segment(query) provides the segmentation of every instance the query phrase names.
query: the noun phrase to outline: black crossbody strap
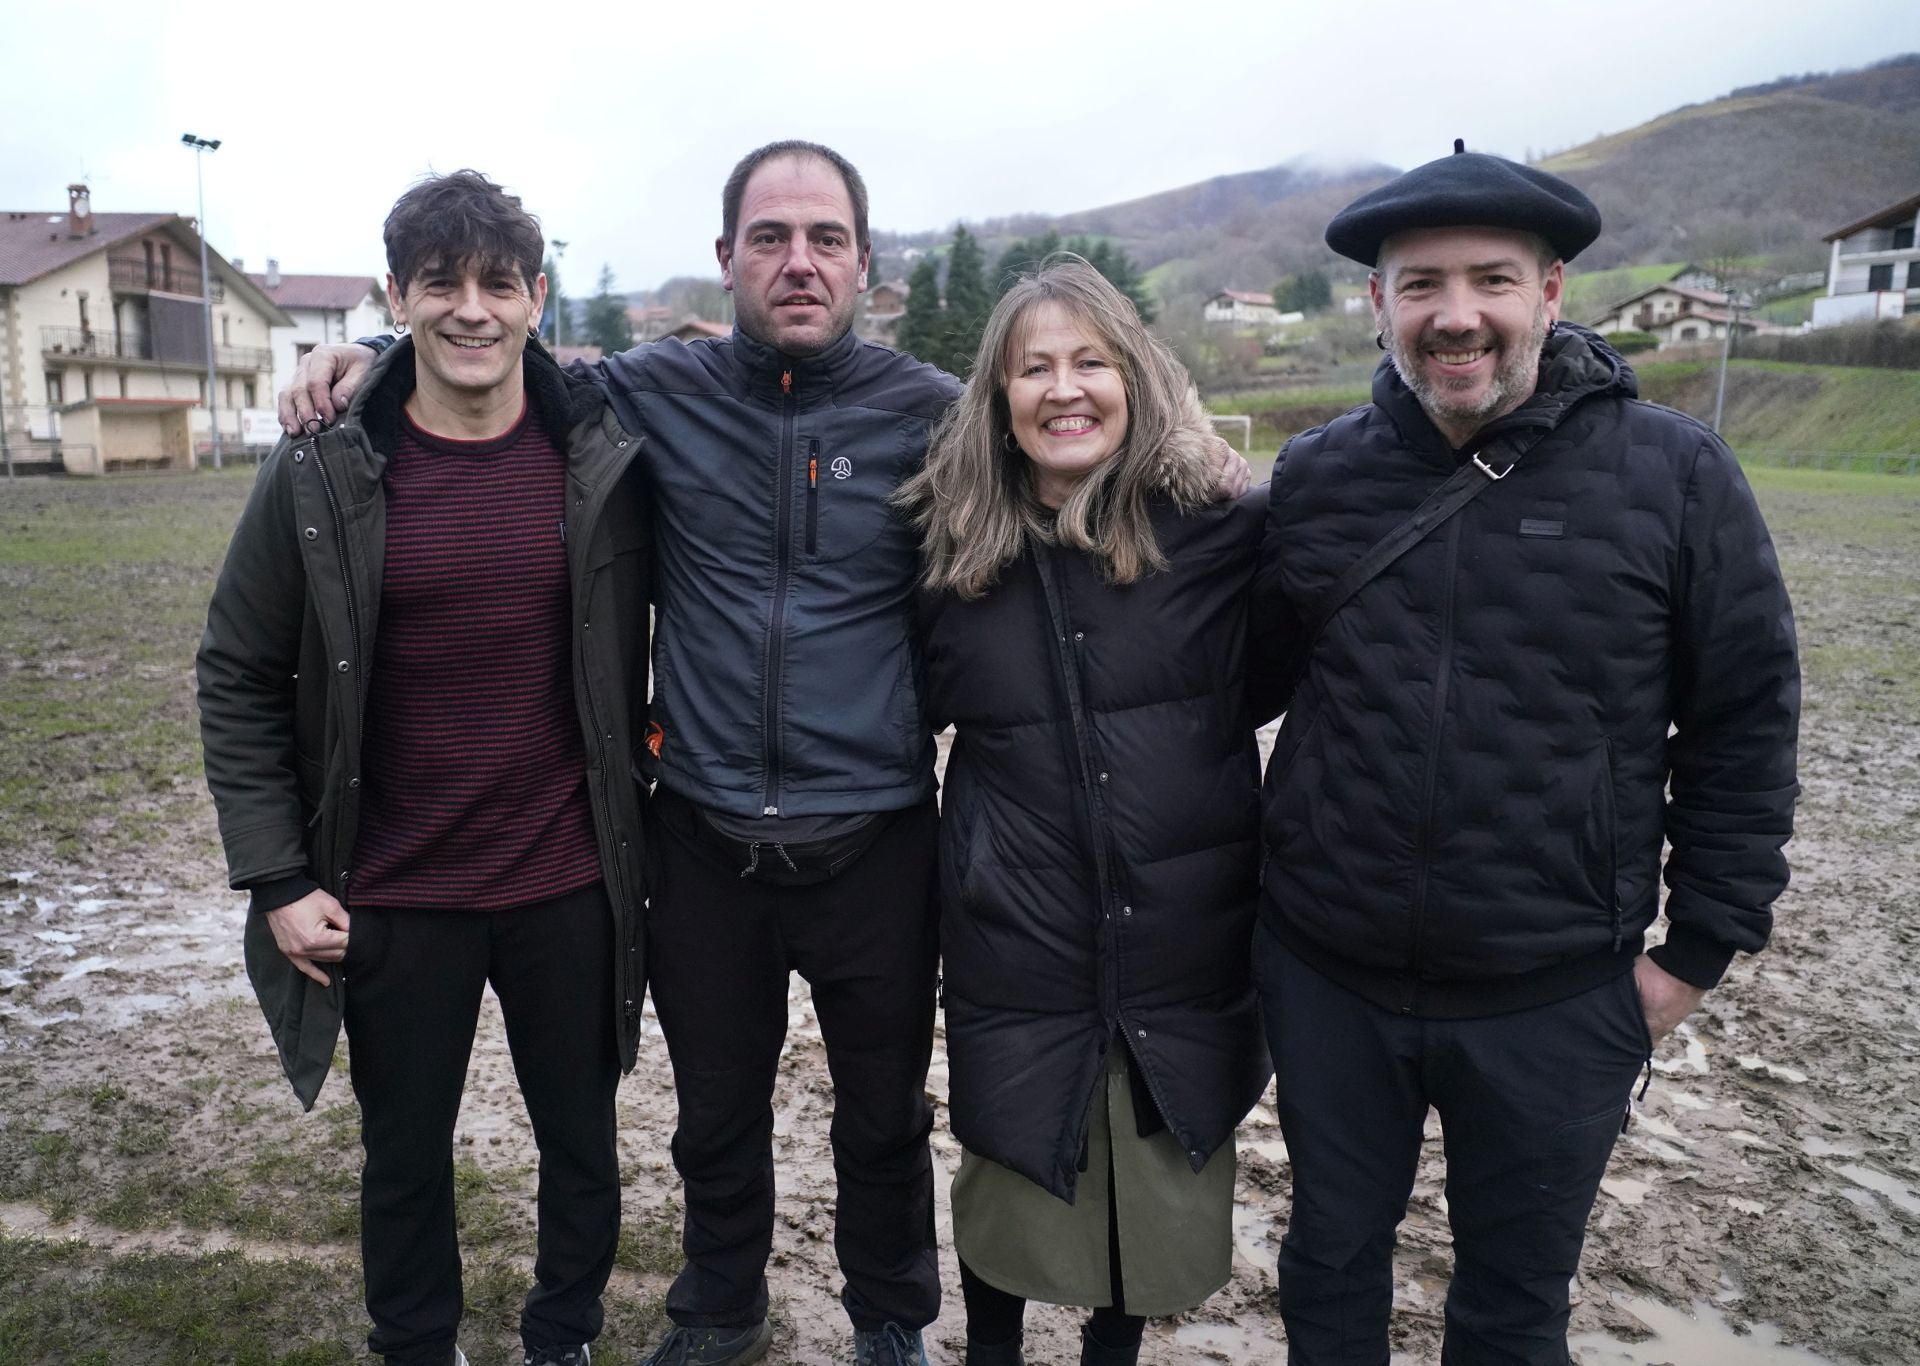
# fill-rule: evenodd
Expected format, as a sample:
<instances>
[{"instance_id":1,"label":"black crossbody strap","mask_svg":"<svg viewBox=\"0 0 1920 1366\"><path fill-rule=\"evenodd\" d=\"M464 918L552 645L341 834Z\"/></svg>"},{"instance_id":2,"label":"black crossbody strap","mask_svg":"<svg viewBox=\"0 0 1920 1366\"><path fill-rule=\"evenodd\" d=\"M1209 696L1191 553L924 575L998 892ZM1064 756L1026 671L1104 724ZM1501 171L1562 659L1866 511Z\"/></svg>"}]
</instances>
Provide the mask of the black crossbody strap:
<instances>
[{"instance_id":1,"label":"black crossbody strap","mask_svg":"<svg viewBox=\"0 0 1920 1366\"><path fill-rule=\"evenodd\" d=\"M1541 433L1529 432L1516 441L1497 441L1483 452L1475 452L1404 521L1352 564L1324 595L1306 621L1302 635L1303 653L1310 650L1328 623L1348 600L1422 539L1443 524L1488 487L1506 477ZM1494 466L1504 460L1504 469Z\"/></svg>"}]
</instances>

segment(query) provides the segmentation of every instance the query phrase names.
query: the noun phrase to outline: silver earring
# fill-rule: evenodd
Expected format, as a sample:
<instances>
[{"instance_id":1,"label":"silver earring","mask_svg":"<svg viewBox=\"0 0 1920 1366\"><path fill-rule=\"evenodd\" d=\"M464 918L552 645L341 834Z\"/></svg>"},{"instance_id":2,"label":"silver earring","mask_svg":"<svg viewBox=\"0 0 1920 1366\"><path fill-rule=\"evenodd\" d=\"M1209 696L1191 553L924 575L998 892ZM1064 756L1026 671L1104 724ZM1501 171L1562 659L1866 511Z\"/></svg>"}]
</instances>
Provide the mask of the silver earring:
<instances>
[{"instance_id":1,"label":"silver earring","mask_svg":"<svg viewBox=\"0 0 1920 1366\"><path fill-rule=\"evenodd\" d=\"M1384 342L1384 331L1376 331L1376 347L1384 352L1386 349Z\"/></svg>"},{"instance_id":2,"label":"silver earring","mask_svg":"<svg viewBox=\"0 0 1920 1366\"><path fill-rule=\"evenodd\" d=\"M406 334L409 326L404 322L397 322L394 326L394 331L397 336Z\"/></svg>"},{"instance_id":3,"label":"silver earring","mask_svg":"<svg viewBox=\"0 0 1920 1366\"><path fill-rule=\"evenodd\" d=\"M1009 430L1003 437L1003 446L1009 454L1019 453L1020 447L1013 433Z\"/></svg>"}]
</instances>

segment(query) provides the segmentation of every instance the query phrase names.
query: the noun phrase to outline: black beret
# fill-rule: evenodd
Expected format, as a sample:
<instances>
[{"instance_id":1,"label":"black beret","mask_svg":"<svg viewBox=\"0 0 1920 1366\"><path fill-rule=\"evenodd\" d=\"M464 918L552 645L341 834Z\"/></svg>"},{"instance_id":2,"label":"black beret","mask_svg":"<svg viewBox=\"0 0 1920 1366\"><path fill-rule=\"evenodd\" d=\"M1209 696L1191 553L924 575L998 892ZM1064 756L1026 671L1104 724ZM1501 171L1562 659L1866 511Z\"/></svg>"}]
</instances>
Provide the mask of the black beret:
<instances>
[{"instance_id":1,"label":"black beret","mask_svg":"<svg viewBox=\"0 0 1920 1366\"><path fill-rule=\"evenodd\" d=\"M1420 166L1354 200L1331 220L1324 235L1328 245L1344 256L1374 267L1385 238L1409 229L1471 226L1503 228L1537 233L1568 262L1597 238L1602 227L1599 212L1591 200L1574 185L1545 172L1489 154L1465 152L1457 140L1455 153Z\"/></svg>"}]
</instances>

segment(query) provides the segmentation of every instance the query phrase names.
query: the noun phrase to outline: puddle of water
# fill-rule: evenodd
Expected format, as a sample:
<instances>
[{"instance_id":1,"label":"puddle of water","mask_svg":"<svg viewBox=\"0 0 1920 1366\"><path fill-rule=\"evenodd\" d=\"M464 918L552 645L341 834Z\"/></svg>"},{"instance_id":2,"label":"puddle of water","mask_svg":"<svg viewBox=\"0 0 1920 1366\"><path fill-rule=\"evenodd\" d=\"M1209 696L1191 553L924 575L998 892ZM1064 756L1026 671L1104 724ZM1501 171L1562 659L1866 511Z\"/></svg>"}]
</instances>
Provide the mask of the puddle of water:
<instances>
[{"instance_id":1,"label":"puddle of water","mask_svg":"<svg viewBox=\"0 0 1920 1366\"><path fill-rule=\"evenodd\" d=\"M1691 1162L1690 1154L1660 1139L1650 1138L1635 1138L1633 1141L1638 1148L1649 1155L1668 1162Z\"/></svg>"},{"instance_id":2,"label":"puddle of water","mask_svg":"<svg viewBox=\"0 0 1920 1366\"><path fill-rule=\"evenodd\" d=\"M1885 1173L1856 1164L1838 1165L1835 1170L1849 1181L1883 1196L1889 1203L1910 1214L1920 1215L1920 1201L1905 1183Z\"/></svg>"},{"instance_id":3,"label":"puddle of water","mask_svg":"<svg viewBox=\"0 0 1920 1366\"><path fill-rule=\"evenodd\" d=\"M1729 1197L1727 1204L1733 1209L1739 1212L1757 1216L1766 1213L1767 1206L1759 1202L1736 1197Z\"/></svg>"},{"instance_id":4,"label":"puddle of water","mask_svg":"<svg viewBox=\"0 0 1920 1366\"><path fill-rule=\"evenodd\" d=\"M1246 1329L1235 1325L1208 1322L1183 1324L1174 1330L1173 1340L1181 1346L1204 1353L1216 1360L1237 1363L1271 1360L1278 1346L1271 1337L1263 1334L1257 1337Z\"/></svg>"},{"instance_id":5,"label":"puddle of water","mask_svg":"<svg viewBox=\"0 0 1920 1366\"><path fill-rule=\"evenodd\" d=\"M1672 1139L1684 1142L1688 1141L1677 1127L1668 1121L1646 1109L1642 1108L1635 1111L1633 1119L1634 1125L1655 1136Z\"/></svg>"},{"instance_id":6,"label":"puddle of water","mask_svg":"<svg viewBox=\"0 0 1920 1366\"><path fill-rule=\"evenodd\" d=\"M54 930L36 931L33 936L36 940L52 945L69 945L79 942L82 936L78 933Z\"/></svg>"},{"instance_id":7,"label":"puddle of water","mask_svg":"<svg viewBox=\"0 0 1920 1366\"><path fill-rule=\"evenodd\" d=\"M1279 1247L1279 1235L1272 1220L1240 1204L1235 1204L1232 1218L1234 1247L1237 1256L1250 1265L1270 1274L1275 1268Z\"/></svg>"},{"instance_id":8,"label":"puddle of water","mask_svg":"<svg viewBox=\"0 0 1920 1366\"><path fill-rule=\"evenodd\" d=\"M1706 1048L1687 1023L1682 1023L1675 1032L1675 1037L1681 1039L1682 1055L1676 1058L1656 1058L1651 1064L1654 1069L1664 1075L1676 1075L1684 1071L1704 1075L1709 1071Z\"/></svg>"},{"instance_id":9,"label":"puddle of water","mask_svg":"<svg viewBox=\"0 0 1920 1366\"><path fill-rule=\"evenodd\" d=\"M1645 1299L1631 1299L1617 1302L1654 1333L1653 1337L1641 1343L1624 1343L1605 1333L1571 1334L1568 1345L1578 1366L1672 1366L1676 1363L1710 1366L1835 1366L1830 1361L1806 1349L1781 1343L1781 1332L1770 1324L1756 1323L1745 1334L1734 1329L1717 1309L1702 1302L1693 1313Z\"/></svg>"},{"instance_id":10,"label":"puddle of water","mask_svg":"<svg viewBox=\"0 0 1920 1366\"><path fill-rule=\"evenodd\" d=\"M1728 1132L1727 1136L1729 1140L1740 1147L1751 1148L1769 1152L1780 1152L1779 1146L1749 1131L1736 1129Z\"/></svg>"},{"instance_id":11,"label":"puddle of water","mask_svg":"<svg viewBox=\"0 0 1920 1366\"><path fill-rule=\"evenodd\" d=\"M1600 1187L1603 1192L1625 1205L1639 1205L1652 1189L1652 1183L1626 1178L1607 1178L1602 1180Z\"/></svg>"},{"instance_id":12,"label":"puddle of water","mask_svg":"<svg viewBox=\"0 0 1920 1366\"><path fill-rule=\"evenodd\" d=\"M117 960L102 956L93 956L74 964L61 974L59 980L63 982L90 975L99 972L113 969L118 966Z\"/></svg>"},{"instance_id":13,"label":"puddle of water","mask_svg":"<svg viewBox=\"0 0 1920 1366\"><path fill-rule=\"evenodd\" d=\"M1276 1165L1284 1165L1290 1162L1287 1146L1282 1139L1248 1141L1240 1146L1242 1151L1257 1155Z\"/></svg>"},{"instance_id":14,"label":"puddle of water","mask_svg":"<svg viewBox=\"0 0 1920 1366\"><path fill-rule=\"evenodd\" d=\"M1772 1079L1796 1084L1804 1083L1809 1079L1807 1074L1795 1068L1770 1062L1756 1055L1740 1055L1737 1061L1742 1070L1750 1074L1764 1076Z\"/></svg>"},{"instance_id":15,"label":"puddle of water","mask_svg":"<svg viewBox=\"0 0 1920 1366\"><path fill-rule=\"evenodd\" d=\"M1685 1091L1674 1091L1667 1094L1666 1099L1679 1107L1697 1112L1704 1112L1713 1108L1711 1103Z\"/></svg>"},{"instance_id":16,"label":"puddle of water","mask_svg":"<svg viewBox=\"0 0 1920 1366\"><path fill-rule=\"evenodd\" d=\"M1802 1150L1808 1157L1856 1157L1861 1155L1861 1149L1857 1144L1835 1141L1816 1134L1810 1134L1802 1137L1800 1144Z\"/></svg>"}]
</instances>

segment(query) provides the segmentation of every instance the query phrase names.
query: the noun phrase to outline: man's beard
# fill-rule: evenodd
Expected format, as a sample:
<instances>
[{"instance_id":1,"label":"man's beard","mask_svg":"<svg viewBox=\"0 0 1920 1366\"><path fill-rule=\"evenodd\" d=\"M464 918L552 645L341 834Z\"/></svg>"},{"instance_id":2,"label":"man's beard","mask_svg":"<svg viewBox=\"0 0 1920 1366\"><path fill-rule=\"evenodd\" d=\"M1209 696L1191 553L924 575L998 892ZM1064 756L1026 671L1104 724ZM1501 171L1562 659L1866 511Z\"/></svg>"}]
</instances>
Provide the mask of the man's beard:
<instances>
[{"instance_id":1,"label":"man's beard","mask_svg":"<svg viewBox=\"0 0 1920 1366\"><path fill-rule=\"evenodd\" d=\"M1526 334L1513 343L1492 328L1466 334L1430 332L1410 345L1397 335L1389 318L1382 330L1383 342L1401 378L1436 424L1469 432L1518 406L1532 391L1537 382L1540 358L1549 326L1543 300L1538 304ZM1437 384L1428 379L1419 364L1418 348L1471 350L1490 345L1499 348L1500 359L1491 382L1477 400L1454 390L1444 381Z\"/></svg>"}]
</instances>

